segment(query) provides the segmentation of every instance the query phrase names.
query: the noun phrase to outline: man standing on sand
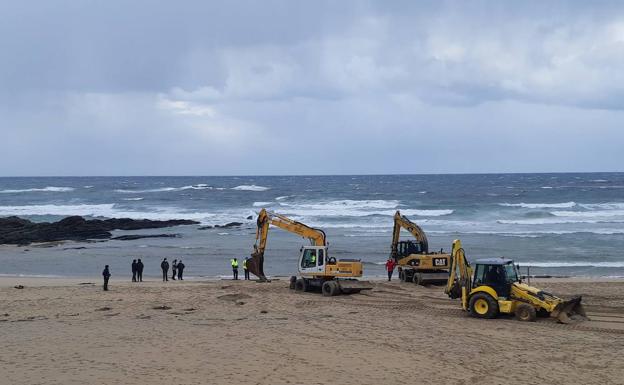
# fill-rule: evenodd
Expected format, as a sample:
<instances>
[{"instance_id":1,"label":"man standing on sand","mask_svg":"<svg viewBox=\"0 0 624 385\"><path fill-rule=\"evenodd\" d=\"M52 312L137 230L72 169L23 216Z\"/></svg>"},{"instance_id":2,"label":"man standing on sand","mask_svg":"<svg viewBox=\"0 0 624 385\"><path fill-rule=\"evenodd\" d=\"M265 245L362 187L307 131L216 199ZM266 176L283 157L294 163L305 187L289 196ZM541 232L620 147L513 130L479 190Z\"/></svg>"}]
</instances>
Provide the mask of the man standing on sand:
<instances>
[{"instance_id":1,"label":"man standing on sand","mask_svg":"<svg viewBox=\"0 0 624 385\"><path fill-rule=\"evenodd\" d=\"M396 263L392 257L389 257L385 264L386 270L387 268L388 277L388 281L392 281L391 280L393 274L393 271L396 265Z\"/></svg>"},{"instance_id":2,"label":"man standing on sand","mask_svg":"<svg viewBox=\"0 0 624 385\"><path fill-rule=\"evenodd\" d=\"M238 280L238 263L237 258L233 258L231 261L231 265L233 270L233 280Z\"/></svg>"},{"instance_id":3,"label":"man standing on sand","mask_svg":"<svg viewBox=\"0 0 624 385\"><path fill-rule=\"evenodd\" d=\"M177 267L177 259L174 259L171 266L172 268L172 280L174 280L176 279Z\"/></svg>"},{"instance_id":4,"label":"man standing on sand","mask_svg":"<svg viewBox=\"0 0 624 385\"><path fill-rule=\"evenodd\" d=\"M177 274L178 280L183 280L183 273L185 266L182 261L181 259L177 264Z\"/></svg>"},{"instance_id":5,"label":"man standing on sand","mask_svg":"<svg viewBox=\"0 0 624 385\"><path fill-rule=\"evenodd\" d=\"M250 278L250 276L248 268L248 262L249 258L247 257L245 257L245 258L243 261L244 278L245 280L249 280Z\"/></svg>"},{"instance_id":6,"label":"man standing on sand","mask_svg":"<svg viewBox=\"0 0 624 385\"><path fill-rule=\"evenodd\" d=\"M141 260L142 259L138 259L137 266L137 280L138 282L142 282L142 275L144 267L144 265Z\"/></svg>"},{"instance_id":7,"label":"man standing on sand","mask_svg":"<svg viewBox=\"0 0 624 385\"><path fill-rule=\"evenodd\" d=\"M134 260L133 260L131 268L132 268L132 282L137 282L137 274L138 270L137 263L136 259Z\"/></svg>"},{"instance_id":8,"label":"man standing on sand","mask_svg":"<svg viewBox=\"0 0 624 385\"><path fill-rule=\"evenodd\" d=\"M103 291L108 291L108 285L109 279L111 275L109 271L109 265L105 265L105 267L102 273L104 281Z\"/></svg>"},{"instance_id":9,"label":"man standing on sand","mask_svg":"<svg viewBox=\"0 0 624 385\"><path fill-rule=\"evenodd\" d=\"M163 281L168 281L168 277L169 263L167 262L167 258L164 258L162 262L161 263L161 268L163 276Z\"/></svg>"}]
</instances>

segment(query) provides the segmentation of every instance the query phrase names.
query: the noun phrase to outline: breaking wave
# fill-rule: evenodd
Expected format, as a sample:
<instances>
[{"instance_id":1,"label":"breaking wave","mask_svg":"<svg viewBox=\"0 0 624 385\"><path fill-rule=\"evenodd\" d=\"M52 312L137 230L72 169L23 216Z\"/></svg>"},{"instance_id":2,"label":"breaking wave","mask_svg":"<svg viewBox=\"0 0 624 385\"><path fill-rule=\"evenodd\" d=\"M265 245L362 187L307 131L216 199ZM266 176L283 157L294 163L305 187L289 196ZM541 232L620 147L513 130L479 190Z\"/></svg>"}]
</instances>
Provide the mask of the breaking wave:
<instances>
[{"instance_id":1,"label":"breaking wave","mask_svg":"<svg viewBox=\"0 0 624 385\"><path fill-rule=\"evenodd\" d=\"M166 220L183 219L194 220L204 224L220 224L229 222L235 220L245 222L244 218L253 213L248 210L240 210L236 212L205 212L187 211L173 207L160 207L153 210L155 211L135 211L119 207L115 204L90 204L68 205L57 205L48 204L44 205L0 206L0 216L18 216L22 217L37 216L52 216L63 217L76 215L88 217L117 218L145 219L154 220Z\"/></svg>"},{"instance_id":2,"label":"breaking wave","mask_svg":"<svg viewBox=\"0 0 624 385\"><path fill-rule=\"evenodd\" d=\"M35 192L70 192L75 190L74 188L70 187L63 187L47 186L49 187L41 188L18 189L12 189L0 190L0 193L14 193Z\"/></svg>"},{"instance_id":3,"label":"breaking wave","mask_svg":"<svg viewBox=\"0 0 624 385\"><path fill-rule=\"evenodd\" d=\"M563 267L604 267L619 268L624 267L624 262L598 262L582 261L577 262L518 262L521 266L542 267L546 268Z\"/></svg>"},{"instance_id":4,"label":"breaking wave","mask_svg":"<svg viewBox=\"0 0 624 385\"><path fill-rule=\"evenodd\" d=\"M576 202L570 201L572 202L554 203L499 203L500 206L511 207L517 207L533 209L544 208L571 208L577 206Z\"/></svg>"},{"instance_id":5,"label":"breaking wave","mask_svg":"<svg viewBox=\"0 0 624 385\"><path fill-rule=\"evenodd\" d=\"M396 209L400 208L400 204L398 200L335 200L333 201L310 203L289 203L279 202L280 207L279 212L288 215L293 215L303 217L363 217L375 215L391 216L395 214ZM415 216L432 217L448 215L452 214L454 210L448 209L401 209L401 213L408 216Z\"/></svg>"},{"instance_id":6,"label":"breaking wave","mask_svg":"<svg viewBox=\"0 0 624 385\"><path fill-rule=\"evenodd\" d=\"M122 193L144 193L167 192L175 191L194 190L200 190L213 189L213 187L206 184L198 184L196 185L192 185L180 187L167 187L151 189L139 190L117 189L116 188L115 192Z\"/></svg>"},{"instance_id":7,"label":"breaking wave","mask_svg":"<svg viewBox=\"0 0 624 385\"><path fill-rule=\"evenodd\" d=\"M231 188L232 190L243 191L266 191L270 189L269 187L259 186L255 185L251 184L253 185L241 185Z\"/></svg>"}]
</instances>

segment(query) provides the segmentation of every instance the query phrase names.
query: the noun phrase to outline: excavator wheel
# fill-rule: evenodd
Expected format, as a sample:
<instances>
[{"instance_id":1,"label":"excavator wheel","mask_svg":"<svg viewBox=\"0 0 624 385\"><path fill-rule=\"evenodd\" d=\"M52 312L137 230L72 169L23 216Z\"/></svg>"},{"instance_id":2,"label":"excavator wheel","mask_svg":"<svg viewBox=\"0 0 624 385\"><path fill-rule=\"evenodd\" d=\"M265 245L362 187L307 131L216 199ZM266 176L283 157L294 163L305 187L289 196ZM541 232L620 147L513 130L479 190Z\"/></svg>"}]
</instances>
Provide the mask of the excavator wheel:
<instances>
[{"instance_id":1,"label":"excavator wheel","mask_svg":"<svg viewBox=\"0 0 624 385\"><path fill-rule=\"evenodd\" d=\"M499 311L498 304L496 300L491 296L483 292L474 294L470 299L469 304L469 311L472 316L479 318L484 318L489 319L494 318L498 315Z\"/></svg>"},{"instance_id":2,"label":"excavator wheel","mask_svg":"<svg viewBox=\"0 0 624 385\"><path fill-rule=\"evenodd\" d=\"M529 322L534 322L536 319L536 309L532 306L528 304L522 303L517 306L515 310L515 316L517 320Z\"/></svg>"},{"instance_id":3,"label":"excavator wheel","mask_svg":"<svg viewBox=\"0 0 624 385\"><path fill-rule=\"evenodd\" d=\"M296 279L294 288L296 292L297 291L302 292L307 291L307 285L304 279L303 278L300 278Z\"/></svg>"},{"instance_id":4,"label":"excavator wheel","mask_svg":"<svg viewBox=\"0 0 624 385\"><path fill-rule=\"evenodd\" d=\"M323 296L334 296L338 294L338 285L333 281L327 281L323 283L322 288L322 292Z\"/></svg>"},{"instance_id":5,"label":"excavator wheel","mask_svg":"<svg viewBox=\"0 0 624 385\"><path fill-rule=\"evenodd\" d=\"M297 280L296 276L291 276L290 280L290 284L289 288L292 290L296 289L295 288L296 280Z\"/></svg>"}]
</instances>

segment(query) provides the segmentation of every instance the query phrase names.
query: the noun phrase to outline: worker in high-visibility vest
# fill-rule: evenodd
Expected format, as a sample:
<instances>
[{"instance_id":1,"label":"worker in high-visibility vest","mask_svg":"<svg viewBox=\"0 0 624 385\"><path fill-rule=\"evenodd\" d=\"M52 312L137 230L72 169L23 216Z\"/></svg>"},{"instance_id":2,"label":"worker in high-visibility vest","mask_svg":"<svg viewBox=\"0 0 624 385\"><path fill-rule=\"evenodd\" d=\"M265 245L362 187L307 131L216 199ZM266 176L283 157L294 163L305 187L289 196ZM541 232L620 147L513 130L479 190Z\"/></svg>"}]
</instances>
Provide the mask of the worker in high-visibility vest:
<instances>
[{"instance_id":1,"label":"worker in high-visibility vest","mask_svg":"<svg viewBox=\"0 0 624 385\"><path fill-rule=\"evenodd\" d=\"M243 261L244 279L246 280L250 280L250 274L248 268L248 263L249 259L250 258L246 257L245 258Z\"/></svg>"},{"instance_id":2,"label":"worker in high-visibility vest","mask_svg":"<svg viewBox=\"0 0 624 385\"><path fill-rule=\"evenodd\" d=\"M238 262L236 258L234 258L231 260L231 264L233 271L233 278L234 280L238 280Z\"/></svg>"}]
</instances>

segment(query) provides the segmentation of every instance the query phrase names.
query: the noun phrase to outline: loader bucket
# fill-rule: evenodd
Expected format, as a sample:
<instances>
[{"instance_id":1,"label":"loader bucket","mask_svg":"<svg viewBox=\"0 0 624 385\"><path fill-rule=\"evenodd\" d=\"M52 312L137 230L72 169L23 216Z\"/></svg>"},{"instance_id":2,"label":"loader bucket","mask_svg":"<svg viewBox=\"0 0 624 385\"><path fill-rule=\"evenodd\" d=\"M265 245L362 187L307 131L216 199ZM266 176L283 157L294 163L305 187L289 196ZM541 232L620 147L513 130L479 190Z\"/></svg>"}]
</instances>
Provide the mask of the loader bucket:
<instances>
[{"instance_id":1,"label":"loader bucket","mask_svg":"<svg viewBox=\"0 0 624 385\"><path fill-rule=\"evenodd\" d=\"M251 258L247 262L247 269L253 274L258 277L260 282L264 282L268 280L264 274L263 267L264 258L263 254L259 253L252 253Z\"/></svg>"},{"instance_id":2,"label":"loader bucket","mask_svg":"<svg viewBox=\"0 0 624 385\"><path fill-rule=\"evenodd\" d=\"M581 303L581 297L579 296L567 301L561 303L552 311L551 316L557 319L559 323L568 324L588 320L584 309Z\"/></svg>"}]
</instances>

